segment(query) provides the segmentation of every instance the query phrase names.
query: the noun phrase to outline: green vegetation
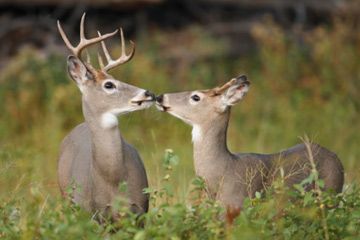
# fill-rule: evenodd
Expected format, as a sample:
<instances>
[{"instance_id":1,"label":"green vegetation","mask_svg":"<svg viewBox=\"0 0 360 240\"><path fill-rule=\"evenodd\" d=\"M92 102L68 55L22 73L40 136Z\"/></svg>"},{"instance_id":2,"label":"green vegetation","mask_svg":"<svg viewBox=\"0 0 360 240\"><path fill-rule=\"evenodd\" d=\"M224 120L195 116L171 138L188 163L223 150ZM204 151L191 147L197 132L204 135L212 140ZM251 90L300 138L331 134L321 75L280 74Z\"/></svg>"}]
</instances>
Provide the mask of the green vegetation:
<instances>
[{"instance_id":1,"label":"green vegetation","mask_svg":"<svg viewBox=\"0 0 360 240\"><path fill-rule=\"evenodd\" d=\"M346 182L344 193L337 196L327 193L304 193L301 184L296 187L297 191L290 191L282 186L280 181L272 187L266 195L257 194L257 198L247 201L241 214L232 228L226 228L221 218L222 209L202 194L204 183L195 177L193 170L190 128L180 121L153 108L144 111L132 113L120 119L120 128L125 138L137 148L143 157L150 181L151 205L150 212L139 219L119 207L125 218L120 223L99 225L88 214L60 198L56 177L56 163L58 148L63 137L82 120L80 93L66 75L65 56L51 55L46 57L31 49L24 49L0 72L0 238L11 239L61 239L65 238L82 239L216 239L220 238L235 239L360 239L360 189L359 185L360 155L360 123L360 35L347 22L335 21L333 28L321 27L305 33L297 32L298 36L290 36L273 23L255 27L252 32L259 45L258 51L238 59L229 59L220 54L228 46L206 34L197 27L184 30L184 35L190 39L174 46L183 51L191 51L194 55L184 54L175 62L169 53L176 55L179 49L172 50L171 42L173 33L156 32L139 40L137 55L129 64L114 71L113 75L124 81L149 89L157 93L214 87L239 74L247 74L252 82L251 91L241 103L233 108L228 137L231 150L246 152L275 152L300 142L299 136L308 135L315 141L337 153L345 166ZM139 222L145 223L145 228L139 227ZM297 37L302 37L302 42L297 41Z\"/></svg>"}]
</instances>

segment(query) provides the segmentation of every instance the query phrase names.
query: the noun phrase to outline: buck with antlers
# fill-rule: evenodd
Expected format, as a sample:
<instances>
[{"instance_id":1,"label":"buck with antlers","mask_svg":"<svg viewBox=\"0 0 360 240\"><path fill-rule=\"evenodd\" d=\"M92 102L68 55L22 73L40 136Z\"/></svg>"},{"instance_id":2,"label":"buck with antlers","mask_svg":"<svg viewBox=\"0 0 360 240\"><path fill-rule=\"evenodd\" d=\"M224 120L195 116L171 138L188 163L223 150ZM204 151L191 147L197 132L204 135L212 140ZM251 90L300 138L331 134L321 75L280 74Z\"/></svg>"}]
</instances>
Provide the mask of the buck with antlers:
<instances>
[{"instance_id":1,"label":"buck with antlers","mask_svg":"<svg viewBox=\"0 0 360 240\"><path fill-rule=\"evenodd\" d=\"M208 194L211 198L219 200L227 210L226 216L229 223L239 214L244 198L254 196L257 191L261 191L267 186L272 183L275 177L282 175L286 185L290 187L308 177L313 165L317 169L319 176L324 182L324 188L340 192L343 185L344 177L342 164L336 155L328 150L316 144L300 144L275 154L240 153L236 154L230 152L227 147L227 131L231 107L239 102L248 91L250 83L244 75L231 80L222 86L213 89L164 94L157 97L157 106L159 110L167 112L192 126L193 154L196 174L205 180ZM311 183L308 188L314 187ZM314 164L310 164L312 159Z\"/></svg>"},{"instance_id":2,"label":"buck with antlers","mask_svg":"<svg viewBox=\"0 0 360 240\"><path fill-rule=\"evenodd\" d=\"M115 220L120 216L113 210L112 205L117 198L124 197L128 200L129 207L134 212L140 214L148 210L148 196L142 192L148 185L146 173L142 162L137 150L126 142L122 137L119 130L117 116L151 106L156 97L148 91L125 83L115 79L108 74L109 70L127 62L134 56L135 46L132 42L132 49L130 54L126 56L123 32L120 28L122 55L116 60L112 59L103 41L116 34L117 30L102 36L98 31L98 38L86 39L84 31L85 14L81 17L80 30L80 42L76 47L72 47L58 20L58 29L66 45L74 55L69 56L67 61L69 74L82 93L82 108L85 121L76 127L66 136L62 142L58 164L58 180L61 191L64 196L69 187L74 189L71 195L72 200L89 211L104 214ZM82 61L81 54L84 48L100 42L108 65L104 65L100 54L98 56L101 69L97 70L89 62ZM126 194L119 192L119 185L123 182L127 182L127 190Z\"/></svg>"}]
</instances>

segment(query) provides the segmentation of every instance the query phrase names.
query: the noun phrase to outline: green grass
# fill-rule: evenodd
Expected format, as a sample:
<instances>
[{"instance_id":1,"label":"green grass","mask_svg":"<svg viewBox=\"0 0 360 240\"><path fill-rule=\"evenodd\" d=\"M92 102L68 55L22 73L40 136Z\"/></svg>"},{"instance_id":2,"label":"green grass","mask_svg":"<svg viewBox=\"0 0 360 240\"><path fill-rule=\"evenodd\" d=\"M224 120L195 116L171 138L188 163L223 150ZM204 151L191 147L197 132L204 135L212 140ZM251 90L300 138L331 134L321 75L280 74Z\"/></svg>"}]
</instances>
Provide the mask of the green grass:
<instances>
[{"instance_id":1,"label":"green grass","mask_svg":"<svg viewBox=\"0 0 360 240\"><path fill-rule=\"evenodd\" d=\"M57 184L56 167L59 144L64 136L75 126L82 121L80 93L66 75L65 56L51 55L45 59L33 49L24 49L0 72L0 238L11 239L28 239L32 238L51 239L100 239L104 238L123 239L240 239L321 239L328 235L330 239L360 239L360 217L359 163L360 153L360 127L358 123L360 107L360 38L350 37L354 30L339 21L331 28L320 27L303 35L306 47L302 46L272 23L254 28L253 34L260 46L257 52L237 59L228 59L218 53L227 45L202 32L198 27L187 30L192 40L186 43L183 50L192 49L199 52L200 58L179 60L180 64L165 56L172 48L166 44L172 35L155 31L145 45L139 40L137 55L129 64L114 71L113 75L124 81L159 93L173 91L210 88L222 83L239 74L247 74L252 83L250 91L244 100L233 108L228 136L230 149L235 152L275 152L300 142L299 136L307 135L313 140L337 153L345 166L346 180L344 193L337 196L324 193L322 199L300 191L289 191L280 185L275 185L266 196L260 196L246 202L244 209L232 228L226 228L221 218L222 209L201 194L203 183L194 177L190 128L179 120L158 111L154 108L129 114L120 119L120 129L125 138L138 149L144 161L150 182L151 206L149 213L142 217L146 227L140 228L137 219L123 209L124 218L120 226L109 224L101 226L94 222L89 214L61 199ZM169 152L164 157L165 149L172 149L179 161L168 169ZM121 228L116 234L111 233L115 228Z\"/></svg>"}]
</instances>

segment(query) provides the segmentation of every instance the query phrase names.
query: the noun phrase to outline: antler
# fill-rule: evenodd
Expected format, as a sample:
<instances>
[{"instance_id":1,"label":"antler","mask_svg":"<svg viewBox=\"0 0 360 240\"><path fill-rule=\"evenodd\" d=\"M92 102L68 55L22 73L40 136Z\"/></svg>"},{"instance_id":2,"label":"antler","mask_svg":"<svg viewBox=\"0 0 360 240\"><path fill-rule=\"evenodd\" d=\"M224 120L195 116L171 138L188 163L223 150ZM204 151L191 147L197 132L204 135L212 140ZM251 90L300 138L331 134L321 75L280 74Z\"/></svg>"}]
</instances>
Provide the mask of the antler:
<instances>
[{"instance_id":1,"label":"antler","mask_svg":"<svg viewBox=\"0 0 360 240\"><path fill-rule=\"evenodd\" d=\"M98 55L99 63L102 71L106 72L115 67L125 63L131 60L134 55L135 51L135 43L130 40L132 47L131 51L129 55L126 55L124 37L122 28L120 28L121 42L121 56L117 59L116 60L112 59L106 46L104 41L101 41L102 48L106 59L107 60L107 64L108 65L104 66L102 59L100 55ZM99 37L103 37L99 31L98 32Z\"/></svg>"},{"instance_id":2,"label":"antler","mask_svg":"<svg viewBox=\"0 0 360 240\"><path fill-rule=\"evenodd\" d=\"M84 28L85 12L82 16L80 26L80 40L79 44L75 47L71 44L67 37L62 28L59 19L57 22L58 29L60 33L62 38L64 41L66 45L70 50L77 58L81 59L81 53L83 49L91 45L102 41L116 34L118 30L115 30L114 32L106 34L105 35L90 39L86 39L85 34Z\"/></svg>"}]
</instances>

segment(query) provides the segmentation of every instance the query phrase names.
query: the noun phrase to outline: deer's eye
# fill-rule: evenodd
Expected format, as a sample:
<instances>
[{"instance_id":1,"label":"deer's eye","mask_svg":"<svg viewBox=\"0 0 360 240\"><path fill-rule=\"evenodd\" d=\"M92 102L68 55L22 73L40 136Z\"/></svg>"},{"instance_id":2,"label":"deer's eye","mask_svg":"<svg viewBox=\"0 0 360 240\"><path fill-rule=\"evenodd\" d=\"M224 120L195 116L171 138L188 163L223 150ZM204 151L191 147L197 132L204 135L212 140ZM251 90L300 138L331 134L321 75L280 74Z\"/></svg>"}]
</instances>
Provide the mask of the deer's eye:
<instances>
[{"instance_id":1,"label":"deer's eye","mask_svg":"<svg viewBox=\"0 0 360 240\"><path fill-rule=\"evenodd\" d=\"M200 101L200 97L199 96L195 94L196 95L192 95L191 98L193 100L197 102Z\"/></svg>"},{"instance_id":2,"label":"deer's eye","mask_svg":"<svg viewBox=\"0 0 360 240\"><path fill-rule=\"evenodd\" d=\"M104 85L105 88L108 89L112 89L116 88L115 84L114 84L111 82L106 82Z\"/></svg>"}]
</instances>

